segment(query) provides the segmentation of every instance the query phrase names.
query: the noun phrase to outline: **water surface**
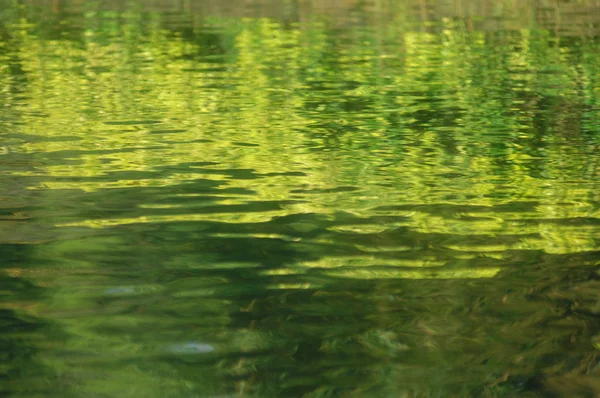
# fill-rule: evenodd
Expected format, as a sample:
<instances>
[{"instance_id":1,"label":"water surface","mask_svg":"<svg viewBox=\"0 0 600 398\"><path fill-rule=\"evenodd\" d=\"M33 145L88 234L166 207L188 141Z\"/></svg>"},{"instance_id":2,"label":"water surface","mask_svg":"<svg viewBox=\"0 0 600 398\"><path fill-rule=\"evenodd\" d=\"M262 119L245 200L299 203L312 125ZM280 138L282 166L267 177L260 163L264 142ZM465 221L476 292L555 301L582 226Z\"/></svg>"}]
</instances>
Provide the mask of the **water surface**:
<instances>
[{"instance_id":1,"label":"water surface","mask_svg":"<svg viewBox=\"0 0 600 398\"><path fill-rule=\"evenodd\" d=\"M599 395L600 297L600 49L593 1L558 6L488 7L448 10L422 6L305 9L292 2L284 10L273 7L224 11L196 1L185 7L140 3L0 2L0 292L0 392L7 397L544 397L582 397Z\"/></svg>"}]
</instances>

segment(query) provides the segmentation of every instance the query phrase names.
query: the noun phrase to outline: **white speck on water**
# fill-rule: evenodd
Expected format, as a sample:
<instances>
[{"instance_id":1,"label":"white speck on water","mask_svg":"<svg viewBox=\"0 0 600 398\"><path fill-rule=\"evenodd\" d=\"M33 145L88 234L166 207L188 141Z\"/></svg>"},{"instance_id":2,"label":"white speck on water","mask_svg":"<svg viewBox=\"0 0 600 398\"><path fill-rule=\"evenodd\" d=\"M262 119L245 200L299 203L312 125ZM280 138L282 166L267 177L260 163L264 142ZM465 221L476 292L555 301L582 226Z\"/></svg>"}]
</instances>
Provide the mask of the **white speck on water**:
<instances>
[{"instance_id":1,"label":"white speck on water","mask_svg":"<svg viewBox=\"0 0 600 398\"><path fill-rule=\"evenodd\" d=\"M105 295L125 295L137 293L133 287L122 286L120 287L115 287L107 289L104 292Z\"/></svg>"},{"instance_id":2,"label":"white speck on water","mask_svg":"<svg viewBox=\"0 0 600 398\"><path fill-rule=\"evenodd\" d=\"M179 354L194 355L210 353L215 351L215 347L209 344L199 342L191 341L189 342L174 344L167 346L166 351L172 353Z\"/></svg>"}]
</instances>

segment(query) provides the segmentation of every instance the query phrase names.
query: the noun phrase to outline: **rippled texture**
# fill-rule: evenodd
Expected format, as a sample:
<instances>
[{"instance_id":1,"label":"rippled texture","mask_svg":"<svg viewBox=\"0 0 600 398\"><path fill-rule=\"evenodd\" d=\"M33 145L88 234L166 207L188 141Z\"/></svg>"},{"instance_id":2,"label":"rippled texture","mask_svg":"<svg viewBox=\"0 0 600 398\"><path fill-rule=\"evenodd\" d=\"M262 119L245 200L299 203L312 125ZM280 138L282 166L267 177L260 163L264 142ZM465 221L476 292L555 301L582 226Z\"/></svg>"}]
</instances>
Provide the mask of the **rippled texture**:
<instances>
[{"instance_id":1,"label":"rippled texture","mask_svg":"<svg viewBox=\"0 0 600 398\"><path fill-rule=\"evenodd\" d=\"M222 9L209 2L193 1L180 9L168 3L25 2L0 1L0 278L0 395L12 397L456 397L580 397L600 395L600 274L600 41L600 10L596 1L572 3L515 2L453 2L449 9L424 1L395 6L380 2L362 7L286 2L284 7Z\"/></svg>"}]
</instances>

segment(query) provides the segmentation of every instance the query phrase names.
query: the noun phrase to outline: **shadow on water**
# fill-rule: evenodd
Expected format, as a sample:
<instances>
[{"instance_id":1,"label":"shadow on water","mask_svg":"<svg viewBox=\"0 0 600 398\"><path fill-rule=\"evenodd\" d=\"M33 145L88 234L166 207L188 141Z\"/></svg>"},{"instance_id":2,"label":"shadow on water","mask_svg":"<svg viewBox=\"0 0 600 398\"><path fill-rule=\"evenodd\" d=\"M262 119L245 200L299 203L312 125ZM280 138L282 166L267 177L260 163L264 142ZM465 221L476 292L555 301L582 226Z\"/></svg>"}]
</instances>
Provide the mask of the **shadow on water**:
<instances>
[{"instance_id":1,"label":"shadow on water","mask_svg":"<svg viewBox=\"0 0 600 398\"><path fill-rule=\"evenodd\" d=\"M35 386L25 387L25 383L29 383L39 375L49 371L35 359L40 349L36 343L35 336L42 332L46 322L27 315L27 307L40 298L35 296L36 288L23 278L2 276L0 282L2 289L1 299L4 308L0 310L0 344L2 367L0 371L0 391L6 396L18 395L25 392L34 394L40 393L42 389L36 390ZM10 258L6 250L0 250L4 258ZM18 311L17 306L22 306L24 310Z\"/></svg>"},{"instance_id":2,"label":"shadow on water","mask_svg":"<svg viewBox=\"0 0 600 398\"><path fill-rule=\"evenodd\" d=\"M61 327L55 327L54 323L38 313L35 308L45 299L45 288L36 284L35 277L31 278L31 273L36 271L30 263L30 258L34 250L32 245L40 235L26 226L27 220L20 212L23 208L28 196L21 186L16 186L3 179L0 183L1 190L2 212L0 216L0 255L1 261L0 286L0 368L0 395L10 397L42 396L49 393L48 383L55 382L51 392L60 385L60 381L54 377L53 369L40 360L40 356L52 346L51 340L61 335ZM2 168L9 162L2 162ZM9 156L4 156L3 161L7 160Z\"/></svg>"},{"instance_id":3,"label":"shadow on water","mask_svg":"<svg viewBox=\"0 0 600 398\"><path fill-rule=\"evenodd\" d=\"M15 263L32 263L38 270L53 273L52 304L41 304L46 318L68 330L63 355L50 351L51 364L61 364L75 388L94 389L108 377L116 388L124 388L115 371L160 379L160 393L205 394L207 386L215 386L214 394L244 392L252 396L352 395L361 396L393 396L400 393L434 396L509 396L513 394L548 396L565 382L571 391L594 392L593 375L599 357L590 347L598 336L598 251L569 254L548 254L543 251L504 250L501 258L478 256L456 259L456 251L445 247L460 239L453 235L418 233L404 227L373 233L349 233L349 227L403 223L407 217L357 217L344 211L327 216L307 213L277 217L265 222L229 222L185 220L185 216L220 213L236 215L277 209L288 201L214 207L215 200L229 194L249 197L251 189L229 192L214 180L194 180L168 189L139 187L82 192L53 190L54 218L62 221L123 219L128 223L96 229L63 226L54 238L36 245L36 253L12 257ZM411 210L427 209L437 215L484 210L476 206L421 206L410 206ZM502 270L492 279L462 279L461 270ZM423 258L445 264L439 272L413 268ZM337 272L321 264L312 268L301 265L326 260L334 264L339 258L346 264ZM155 204L177 204L175 208L139 208L150 197ZM66 217L61 216L61 207L73 209L72 202L80 205ZM511 235L498 237L496 244L511 244ZM129 393L138 396L145 390L138 385ZM153 221L184 215L180 221ZM230 170L227 175L251 175ZM494 244L488 236L480 244ZM31 287L22 286L21 291L31 293ZM353 258L363 259L352 267ZM532 210L527 203L520 210ZM41 298L28 296L33 303Z\"/></svg>"}]
</instances>

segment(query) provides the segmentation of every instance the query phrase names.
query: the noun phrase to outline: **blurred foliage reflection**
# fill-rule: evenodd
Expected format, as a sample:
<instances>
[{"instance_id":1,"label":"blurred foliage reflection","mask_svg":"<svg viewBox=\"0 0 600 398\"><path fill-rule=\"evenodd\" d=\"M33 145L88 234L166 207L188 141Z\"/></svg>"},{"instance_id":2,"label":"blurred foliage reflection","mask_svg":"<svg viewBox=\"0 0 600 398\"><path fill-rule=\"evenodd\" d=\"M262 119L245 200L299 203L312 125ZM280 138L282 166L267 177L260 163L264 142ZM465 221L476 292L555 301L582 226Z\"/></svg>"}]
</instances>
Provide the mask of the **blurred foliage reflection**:
<instances>
[{"instance_id":1,"label":"blurred foliage reflection","mask_svg":"<svg viewBox=\"0 0 600 398\"><path fill-rule=\"evenodd\" d=\"M0 391L10 397L225 397L332 397L593 396L600 393L598 362L600 227L600 51L595 22L585 18L565 30L510 19L455 15L423 18L419 8L407 6L342 25L315 11L310 18L283 19L199 16L192 5L175 13L132 1L111 10L110 2L42 2L41 6L0 0L0 169L0 303L2 312ZM598 4L579 2L588 11Z\"/></svg>"}]
</instances>

